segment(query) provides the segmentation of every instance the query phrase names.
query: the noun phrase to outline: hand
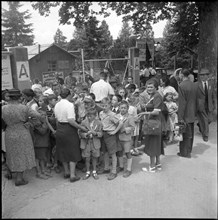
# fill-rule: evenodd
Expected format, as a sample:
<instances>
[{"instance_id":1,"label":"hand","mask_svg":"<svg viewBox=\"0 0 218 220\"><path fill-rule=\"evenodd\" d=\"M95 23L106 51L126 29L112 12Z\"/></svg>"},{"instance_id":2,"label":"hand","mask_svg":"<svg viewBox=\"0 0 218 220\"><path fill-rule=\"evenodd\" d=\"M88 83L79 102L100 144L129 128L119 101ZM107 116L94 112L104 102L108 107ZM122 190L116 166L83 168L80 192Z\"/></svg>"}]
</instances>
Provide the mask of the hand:
<instances>
[{"instance_id":1,"label":"hand","mask_svg":"<svg viewBox=\"0 0 218 220\"><path fill-rule=\"evenodd\" d=\"M126 134L127 134L131 133L132 129L129 127L127 127L124 129Z\"/></svg>"},{"instance_id":2,"label":"hand","mask_svg":"<svg viewBox=\"0 0 218 220\"><path fill-rule=\"evenodd\" d=\"M97 135L96 131L92 130L88 131L91 133L89 134L96 135Z\"/></svg>"},{"instance_id":3,"label":"hand","mask_svg":"<svg viewBox=\"0 0 218 220\"><path fill-rule=\"evenodd\" d=\"M111 135L115 135L117 133L113 131L109 131L108 134Z\"/></svg>"},{"instance_id":4,"label":"hand","mask_svg":"<svg viewBox=\"0 0 218 220\"><path fill-rule=\"evenodd\" d=\"M82 126L80 126L80 129L85 132L88 132L89 131L86 127Z\"/></svg>"}]
</instances>

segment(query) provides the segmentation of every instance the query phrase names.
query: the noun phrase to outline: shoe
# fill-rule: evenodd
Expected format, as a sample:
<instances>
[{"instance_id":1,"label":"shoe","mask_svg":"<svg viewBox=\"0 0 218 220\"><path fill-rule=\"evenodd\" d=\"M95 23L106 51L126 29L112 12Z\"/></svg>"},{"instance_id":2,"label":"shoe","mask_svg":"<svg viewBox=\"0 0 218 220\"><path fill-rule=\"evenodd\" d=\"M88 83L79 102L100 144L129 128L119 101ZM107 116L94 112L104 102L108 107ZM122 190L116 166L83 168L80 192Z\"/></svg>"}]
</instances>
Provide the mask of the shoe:
<instances>
[{"instance_id":1,"label":"shoe","mask_svg":"<svg viewBox=\"0 0 218 220\"><path fill-rule=\"evenodd\" d=\"M81 179L79 178L81 177L76 177L78 176L70 178L70 182L75 182Z\"/></svg>"},{"instance_id":2,"label":"shoe","mask_svg":"<svg viewBox=\"0 0 218 220\"><path fill-rule=\"evenodd\" d=\"M208 137L206 136L204 136L203 139L205 142L208 142Z\"/></svg>"},{"instance_id":3,"label":"shoe","mask_svg":"<svg viewBox=\"0 0 218 220\"><path fill-rule=\"evenodd\" d=\"M186 156L182 155L181 153L177 153L178 156L186 158L191 158L191 154L189 154Z\"/></svg>"},{"instance_id":4,"label":"shoe","mask_svg":"<svg viewBox=\"0 0 218 220\"><path fill-rule=\"evenodd\" d=\"M117 173L124 171L124 167L117 167Z\"/></svg>"},{"instance_id":5,"label":"shoe","mask_svg":"<svg viewBox=\"0 0 218 220\"><path fill-rule=\"evenodd\" d=\"M155 168L156 170L156 167L152 167L151 169L150 165L148 169L145 167L142 168L142 171L146 172L155 173L156 172Z\"/></svg>"},{"instance_id":6,"label":"shoe","mask_svg":"<svg viewBox=\"0 0 218 220\"><path fill-rule=\"evenodd\" d=\"M45 175L41 173L37 173L36 176L37 178L46 180L47 178L48 180L48 176Z\"/></svg>"},{"instance_id":7,"label":"shoe","mask_svg":"<svg viewBox=\"0 0 218 220\"><path fill-rule=\"evenodd\" d=\"M84 175L83 180L85 180L89 178L91 174L90 171L87 171L85 177Z\"/></svg>"},{"instance_id":8,"label":"shoe","mask_svg":"<svg viewBox=\"0 0 218 220\"><path fill-rule=\"evenodd\" d=\"M181 153L177 153L178 156L183 157L184 157Z\"/></svg>"},{"instance_id":9,"label":"shoe","mask_svg":"<svg viewBox=\"0 0 218 220\"><path fill-rule=\"evenodd\" d=\"M3 176L9 180L13 179L12 178L12 174L11 173L7 173Z\"/></svg>"},{"instance_id":10,"label":"shoe","mask_svg":"<svg viewBox=\"0 0 218 220\"><path fill-rule=\"evenodd\" d=\"M191 158L191 154L189 154L188 153L187 158Z\"/></svg>"},{"instance_id":11,"label":"shoe","mask_svg":"<svg viewBox=\"0 0 218 220\"><path fill-rule=\"evenodd\" d=\"M98 180L99 178L99 177L96 171L95 172L93 171L92 175L95 180Z\"/></svg>"},{"instance_id":12,"label":"shoe","mask_svg":"<svg viewBox=\"0 0 218 220\"><path fill-rule=\"evenodd\" d=\"M70 178L70 174L64 174L64 179Z\"/></svg>"},{"instance_id":13,"label":"shoe","mask_svg":"<svg viewBox=\"0 0 218 220\"><path fill-rule=\"evenodd\" d=\"M57 173L61 173L61 170L58 166L54 168L55 172Z\"/></svg>"},{"instance_id":14,"label":"shoe","mask_svg":"<svg viewBox=\"0 0 218 220\"><path fill-rule=\"evenodd\" d=\"M126 170L123 175L123 177L127 178L128 177L132 174L132 172L128 170Z\"/></svg>"},{"instance_id":15,"label":"shoe","mask_svg":"<svg viewBox=\"0 0 218 220\"><path fill-rule=\"evenodd\" d=\"M24 180L19 181L15 182L15 186L19 186L28 184L28 181Z\"/></svg>"},{"instance_id":16,"label":"shoe","mask_svg":"<svg viewBox=\"0 0 218 220\"><path fill-rule=\"evenodd\" d=\"M106 174L110 173L110 169L106 170L103 169L103 170L98 171L98 174Z\"/></svg>"},{"instance_id":17,"label":"shoe","mask_svg":"<svg viewBox=\"0 0 218 220\"><path fill-rule=\"evenodd\" d=\"M110 180L112 180L116 178L117 176L117 174L111 173L110 174L107 179Z\"/></svg>"},{"instance_id":18,"label":"shoe","mask_svg":"<svg viewBox=\"0 0 218 220\"><path fill-rule=\"evenodd\" d=\"M161 164L157 164L156 167L156 169L160 171L161 169L162 171L162 168Z\"/></svg>"}]
</instances>

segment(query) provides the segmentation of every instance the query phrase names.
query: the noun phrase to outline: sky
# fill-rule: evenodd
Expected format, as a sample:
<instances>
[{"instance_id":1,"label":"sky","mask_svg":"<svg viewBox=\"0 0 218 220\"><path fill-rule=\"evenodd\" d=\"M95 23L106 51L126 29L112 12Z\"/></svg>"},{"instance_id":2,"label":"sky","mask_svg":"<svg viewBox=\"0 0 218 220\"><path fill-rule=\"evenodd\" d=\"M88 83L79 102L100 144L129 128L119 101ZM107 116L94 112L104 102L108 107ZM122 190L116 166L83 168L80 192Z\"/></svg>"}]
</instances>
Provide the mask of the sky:
<instances>
[{"instance_id":1,"label":"sky","mask_svg":"<svg viewBox=\"0 0 218 220\"><path fill-rule=\"evenodd\" d=\"M58 13L59 7L51 8L50 13L50 15L46 17L42 16L40 16L39 12L33 9L30 2L20 2L23 6L18 10L21 12L28 10L32 17L32 18L27 20L26 23L33 23L33 33L35 37L34 39L34 43L43 44L49 44L53 43L53 39L56 32L58 28L62 31L64 36L67 37L67 41L71 41L75 28L73 24L69 25L59 25L59 17ZM113 37L115 40L118 36L122 26L122 18L121 16L117 16L116 13L111 11L111 15L109 17L105 18L102 16L97 16L97 19L101 22L104 18L107 23L109 27L110 32ZM165 20L153 25L152 25L154 33L154 38L159 38L163 36L163 31L166 24L166 20ZM7 10L8 10L8 5L6 1L1 1L2 7L3 8ZM94 2L94 6L92 6L93 11L94 10L99 10L100 7L98 6L97 2Z\"/></svg>"}]
</instances>

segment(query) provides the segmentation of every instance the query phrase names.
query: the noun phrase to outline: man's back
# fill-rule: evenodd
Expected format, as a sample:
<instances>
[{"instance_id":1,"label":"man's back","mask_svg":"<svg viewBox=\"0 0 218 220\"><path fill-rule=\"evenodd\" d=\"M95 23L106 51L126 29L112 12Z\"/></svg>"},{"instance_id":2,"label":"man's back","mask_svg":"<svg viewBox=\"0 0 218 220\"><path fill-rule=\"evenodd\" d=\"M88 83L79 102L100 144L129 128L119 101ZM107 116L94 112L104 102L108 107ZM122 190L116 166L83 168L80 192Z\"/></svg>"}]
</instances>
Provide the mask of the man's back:
<instances>
[{"instance_id":1,"label":"man's back","mask_svg":"<svg viewBox=\"0 0 218 220\"><path fill-rule=\"evenodd\" d=\"M114 94L114 91L110 84L106 82L102 79L100 79L100 80L92 84L91 88L90 89L90 93L94 93L94 94L96 98L96 102L98 102L102 100L104 98Z\"/></svg>"},{"instance_id":2,"label":"man's back","mask_svg":"<svg viewBox=\"0 0 218 220\"><path fill-rule=\"evenodd\" d=\"M184 121L188 123L192 123L195 121L196 109L196 103L197 99L196 86L194 83L189 80L186 80L181 82L178 89L179 93L179 99L178 97L179 102L179 106L178 115L179 120L183 119Z\"/></svg>"}]
</instances>

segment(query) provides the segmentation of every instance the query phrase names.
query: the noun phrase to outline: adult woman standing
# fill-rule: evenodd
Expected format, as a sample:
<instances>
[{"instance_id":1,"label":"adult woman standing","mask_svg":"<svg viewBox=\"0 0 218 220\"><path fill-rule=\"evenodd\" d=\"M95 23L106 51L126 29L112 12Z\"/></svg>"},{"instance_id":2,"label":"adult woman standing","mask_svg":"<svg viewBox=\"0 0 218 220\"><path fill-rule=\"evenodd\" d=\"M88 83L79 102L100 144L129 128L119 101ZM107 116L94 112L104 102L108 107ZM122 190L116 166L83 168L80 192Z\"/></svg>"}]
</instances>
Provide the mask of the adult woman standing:
<instances>
[{"instance_id":1,"label":"adult woman standing","mask_svg":"<svg viewBox=\"0 0 218 220\"><path fill-rule=\"evenodd\" d=\"M77 129L80 129L87 132L86 128L78 124L75 120L75 115L74 104L70 102L71 98L71 94L69 89L63 88L60 95L62 99L56 104L54 110L57 121L56 141L57 159L63 163L64 171L64 178L70 178L70 182L79 181L80 177L75 176L75 171L76 163L81 160L80 143L78 134Z\"/></svg>"},{"instance_id":2,"label":"adult woman standing","mask_svg":"<svg viewBox=\"0 0 218 220\"><path fill-rule=\"evenodd\" d=\"M28 183L28 181L24 180L23 176L23 172L28 169L31 169L36 166L35 159L34 149L32 140L29 129L24 125L28 121L28 117L41 117L39 113L37 113L26 106L20 103L20 98L22 95L19 90L15 89L11 89L9 92L10 101L9 99L8 104L2 107L2 118L6 124L5 139L6 155L6 159L7 165L10 171L16 173L15 185L17 186L24 185Z\"/></svg>"},{"instance_id":3,"label":"adult woman standing","mask_svg":"<svg viewBox=\"0 0 218 220\"><path fill-rule=\"evenodd\" d=\"M144 152L150 157L150 165L148 169L146 167L142 168L143 171L154 172L155 172L156 169L161 170L160 155L163 154L163 146L161 133L161 131L159 135L151 135L145 134L144 144L145 144ZM162 97L161 96L157 90L158 89L158 85L156 81L151 79L149 80L148 80L146 84L147 86L147 92L150 96L150 99L146 107L146 113L149 113L149 118L152 119L159 121L161 126L162 117L161 112L163 101Z\"/></svg>"},{"instance_id":4,"label":"adult woman standing","mask_svg":"<svg viewBox=\"0 0 218 220\"><path fill-rule=\"evenodd\" d=\"M33 110L37 111L39 107L40 107L37 98L36 100L36 95L32 89L24 89L22 92L23 96L25 100L24 99L24 104L25 104Z\"/></svg>"},{"instance_id":5,"label":"adult woman standing","mask_svg":"<svg viewBox=\"0 0 218 220\"><path fill-rule=\"evenodd\" d=\"M162 96L162 97L166 95L168 93L172 93L174 101L175 100L179 99L178 98L178 93L174 87L170 86L170 81L168 77L166 76L162 77L160 80L160 84L161 84L159 88L159 91Z\"/></svg>"}]
</instances>

